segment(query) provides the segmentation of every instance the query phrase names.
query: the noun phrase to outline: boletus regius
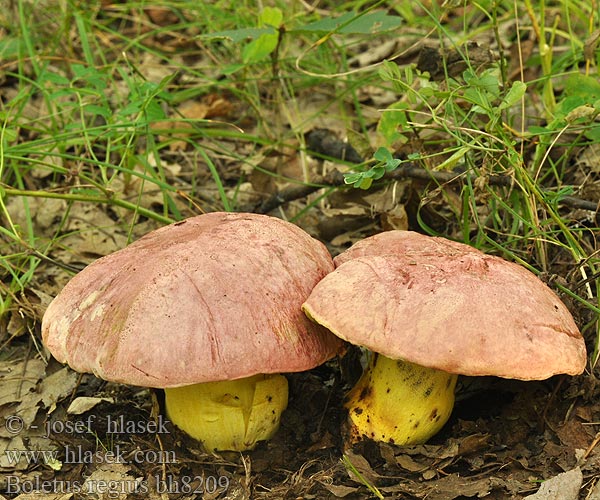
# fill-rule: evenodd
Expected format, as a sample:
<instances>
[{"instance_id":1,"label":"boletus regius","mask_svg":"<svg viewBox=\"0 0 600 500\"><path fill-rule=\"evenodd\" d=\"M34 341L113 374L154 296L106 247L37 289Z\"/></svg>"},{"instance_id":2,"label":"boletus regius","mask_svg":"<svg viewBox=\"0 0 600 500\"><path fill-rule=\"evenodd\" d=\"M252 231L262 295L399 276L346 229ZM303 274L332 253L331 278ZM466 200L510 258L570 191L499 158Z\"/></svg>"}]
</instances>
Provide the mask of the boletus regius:
<instances>
[{"instance_id":1,"label":"boletus regius","mask_svg":"<svg viewBox=\"0 0 600 500\"><path fill-rule=\"evenodd\" d=\"M334 268L326 247L295 225L273 217L244 213L211 213L190 218L153 231L125 248L94 262L72 278L48 307L42 322L43 342L58 361L68 363L75 371L88 372L109 381L164 389L167 417L185 432L203 443L207 450L245 450L253 448L258 441L269 439L277 429L288 398L287 379L280 373L304 371L321 364L338 353L343 343L324 328L308 320L300 308L316 283Z\"/></svg>"},{"instance_id":2,"label":"boletus regius","mask_svg":"<svg viewBox=\"0 0 600 500\"><path fill-rule=\"evenodd\" d=\"M347 396L345 405L348 410L347 435L351 444L366 438L403 445L424 443L442 428L452 412L457 375L490 376L524 380L545 379L557 374L579 374L585 369L586 353L584 341L570 313L555 293L532 273L520 266L495 256L487 255L467 245L408 231L388 231L362 240L335 258L336 269L316 285L303 307L309 317L350 343L368 348L372 354L366 370Z\"/></svg>"}]
</instances>

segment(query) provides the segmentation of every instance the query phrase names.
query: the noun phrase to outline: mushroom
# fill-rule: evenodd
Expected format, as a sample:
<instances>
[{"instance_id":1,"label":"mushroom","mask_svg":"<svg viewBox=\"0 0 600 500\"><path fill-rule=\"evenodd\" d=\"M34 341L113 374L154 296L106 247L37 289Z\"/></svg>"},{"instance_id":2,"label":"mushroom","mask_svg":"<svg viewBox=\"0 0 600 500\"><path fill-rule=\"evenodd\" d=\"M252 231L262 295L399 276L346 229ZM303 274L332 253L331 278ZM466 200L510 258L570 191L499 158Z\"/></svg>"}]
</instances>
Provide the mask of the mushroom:
<instances>
[{"instance_id":1,"label":"mushroom","mask_svg":"<svg viewBox=\"0 0 600 500\"><path fill-rule=\"evenodd\" d=\"M575 375L583 371L587 361L584 341L568 309L550 289L532 273L520 266L495 256L487 255L467 245L408 231L389 231L362 240L335 258L336 269L316 285L302 308L309 317L346 341L369 349L373 353L362 376L347 396L345 405L348 410L347 433L351 444L366 438L403 445L424 443L441 429L451 414L457 375L490 376L524 380L545 379L560 373Z\"/></svg>"},{"instance_id":2,"label":"mushroom","mask_svg":"<svg viewBox=\"0 0 600 500\"><path fill-rule=\"evenodd\" d=\"M301 305L317 282L333 269L333 262L325 246L291 223L269 216L244 213L211 213L190 218L153 231L127 247L94 262L70 280L48 307L42 322L43 342L55 358L80 372L89 372L108 381L165 389L166 415L174 424L199 441L209 450L251 450L258 441L269 439L277 429L288 398L287 379L279 373L304 371L321 364L338 353L344 343L325 329L309 321L301 310Z\"/></svg>"}]
</instances>

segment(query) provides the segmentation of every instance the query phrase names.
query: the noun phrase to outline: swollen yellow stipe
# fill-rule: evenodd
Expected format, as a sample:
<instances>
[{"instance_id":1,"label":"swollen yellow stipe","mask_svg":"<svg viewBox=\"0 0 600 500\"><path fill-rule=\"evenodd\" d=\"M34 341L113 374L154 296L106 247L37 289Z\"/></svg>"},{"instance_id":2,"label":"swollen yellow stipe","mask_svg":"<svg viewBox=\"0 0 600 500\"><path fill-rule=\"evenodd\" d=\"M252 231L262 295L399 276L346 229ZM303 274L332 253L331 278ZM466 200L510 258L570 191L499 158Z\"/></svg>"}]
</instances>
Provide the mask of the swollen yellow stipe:
<instances>
[{"instance_id":1,"label":"swollen yellow stipe","mask_svg":"<svg viewBox=\"0 0 600 500\"><path fill-rule=\"evenodd\" d=\"M167 415L171 422L191 436L202 442L207 451L226 450L241 451L253 449L258 441L270 439L278 429L281 415L287 406L288 396L288 380L282 375L261 375L230 381L212 382L165 389L165 403Z\"/></svg>"},{"instance_id":2,"label":"swollen yellow stipe","mask_svg":"<svg viewBox=\"0 0 600 500\"><path fill-rule=\"evenodd\" d=\"M451 414L454 402L454 391L457 379L457 375L416 365L408 362L391 359L379 354L374 354L361 378L349 393L345 405L349 412L349 436L351 442L357 442L364 438L393 443L399 445L411 445L424 443L442 428Z\"/></svg>"}]
</instances>

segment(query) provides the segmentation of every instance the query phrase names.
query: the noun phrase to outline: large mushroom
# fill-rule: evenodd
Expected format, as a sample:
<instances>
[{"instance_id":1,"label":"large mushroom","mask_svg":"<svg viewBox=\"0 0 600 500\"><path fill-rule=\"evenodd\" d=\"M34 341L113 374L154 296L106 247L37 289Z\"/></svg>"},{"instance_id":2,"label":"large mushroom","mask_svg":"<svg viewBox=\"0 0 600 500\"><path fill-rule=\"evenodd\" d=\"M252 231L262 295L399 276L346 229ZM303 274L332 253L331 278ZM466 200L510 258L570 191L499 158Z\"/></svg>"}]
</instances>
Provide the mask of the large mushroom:
<instances>
[{"instance_id":1,"label":"large mushroom","mask_svg":"<svg viewBox=\"0 0 600 500\"><path fill-rule=\"evenodd\" d=\"M301 311L301 305L317 282L334 268L327 248L295 225L273 217L243 213L211 213L191 218L153 231L124 249L95 261L73 278L50 304L42 320L43 342L58 361L68 363L74 370L92 373L105 380L147 387L164 388L167 416L175 425L202 442L208 450L244 450L253 448L258 441L269 439L278 428L280 417L287 404L287 379L279 373L303 371L321 364L339 352L342 342L325 329L309 321Z\"/></svg>"},{"instance_id":2,"label":"large mushroom","mask_svg":"<svg viewBox=\"0 0 600 500\"><path fill-rule=\"evenodd\" d=\"M584 341L569 311L552 290L525 268L495 256L487 255L467 245L408 231L388 231L361 241L335 258L336 270L320 281L302 307L308 316L348 342L368 348L373 353L364 374L347 396L349 442L353 443L366 438L403 445L424 443L442 428L452 412L457 374L476 376L485 375L524 380L545 379L557 374L579 374L585 369L586 353Z\"/></svg>"}]
</instances>

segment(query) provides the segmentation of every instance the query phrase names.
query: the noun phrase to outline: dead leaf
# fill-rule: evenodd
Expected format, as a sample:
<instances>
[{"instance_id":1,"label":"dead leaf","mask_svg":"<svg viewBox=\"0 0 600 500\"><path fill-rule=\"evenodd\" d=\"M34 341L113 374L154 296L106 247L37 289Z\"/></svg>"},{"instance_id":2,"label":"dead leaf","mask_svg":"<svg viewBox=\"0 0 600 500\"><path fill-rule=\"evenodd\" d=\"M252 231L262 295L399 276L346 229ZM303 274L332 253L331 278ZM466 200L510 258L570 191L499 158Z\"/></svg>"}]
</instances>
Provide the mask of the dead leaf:
<instances>
[{"instance_id":1,"label":"dead leaf","mask_svg":"<svg viewBox=\"0 0 600 500\"><path fill-rule=\"evenodd\" d=\"M82 396L78 397L72 401L67 410L67 414L78 415L82 414L92 409L98 404L102 402L107 402L114 403L114 398L108 397L90 397Z\"/></svg>"},{"instance_id":2,"label":"dead leaf","mask_svg":"<svg viewBox=\"0 0 600 500\"><path fill-rule=\"evenodd\" d=\"M234 106L232 102L223 96L216 94L210 94L205 96L200 100L184 101L176 110L170 120L159 121L152 124L151 129L162 131L159 137L162 141L170 140L169 147L169 151L173 152L182 151L186 149L188 145L186 138L195 134L194 121L209 120L218 118L227 119L234 110ZM172 140L177 138L181 140Z\"/></svg>"},{"instance_id":3,"label":"dead leaf","mask_svg":"<svg viewBox=\"0 0 600 500\"><path fill-rule=\"evenodd\" d=\"M96 497L100 500L111 500L117 497L124 497L129 493L135 492L142 484L141 478L136 478L130 475L131 471L125 464L117 463L106 463L100 465L85 481L82 488L92 497Z\"/></svg>"},{"instance_id":4,"label":"dead leaf","mask_svg":"<svg viewBox=\"0 0 600 500\"><path fill-rule=\"evenodd\" d=\"M399 204L387 211L381 214L381 222L383 230L408 230L409 222L407 213L404 205Z\"/></svg>"},{"instance_id":5,"label":"dead leaf","mask_svg":"<svg viewBox=\"0 0 600 500\"><path fill-rule=\"evenodd\" d=\"M39 398L42 402L45 408L47 408L49 413L53 411L58 401L71 393L75 387L79 374L68 368L67 366L46 377L41 383L39 387Z\"/></svg>"},{"instance_id":6,"label":"dead leaf","mask_svg":"<svg viewBox=\"0 0 600 500\"><path fill-rule=\"evenodd\" d=\"M155 6L153 7L148 7L144 10L152 22L160 26L166 26L174 24L178 22L179 20L178 16L170 9L166 7Z\"/></svg>"},{"instance_id":7,"label":"dead leaf","mask_svg":"<svg viewBox=\"0 0 600 500\"><path fill-rule=\"evenodd\" d=\"M348 474L351 480L352 480L363 485L365 481L370 484L375 485L380 476L372 468L368 461L362 455L356 454L349 449L345 454L347 459L362 477L362 479L356 476L354 472L348 469Z\"/></svg>"},{"instance_id":8,"label":"dead leaf","mask_svg":"<svg viewBox=\"0 0 600 500\"><path fill-rule=\"evenodd\" d=\"M44 500L69 500L73 498L73 493L68 493L62 494L58 493L56 494L48 493L44 493ZM14 500L39 500L40 496L40 493L25 493L27 494L22 494L14 498Z\"/></svg>"},{"instance_id":9,"label":"dead leaf","mask_svg":"<svg viewBox=\"0 0 600 500\"><path fill-rule=\"evenodd\" d=\"M576 419L571 419L559 426L553 429L562 444L566 447L573 449L583 449L587 448L594 437L593 427L588 425L584 425Z\"/></svg>"},{"instance_id":10,"label":"dead leaf","mask_svg":"<svg viewBox=\"0 0 600 500\"><path fill-rule=\"evenodd\" d=\"M585 498L587 499L585 500L600 500L600 481L597 481L588 494Z\"/></svg>"},{"instance_id":11,"label":"dead leaf","mask_svg":"<svg viewBox=\"0 0 600 500\"><path fill-rule=\"evenodd\" d=\"M325 483L321 483L324 488L325 488L338 498L343 498L348 495L357 493L360 487L353 487L342 485L329 484Z\"/></svg>"},{"instance_id":12,"label":"dead leaf","mask_svg":"<svg viewBox=\"0 0 600 500\"><path fill-rule=\"evenodd\" d=\"M598 43L600 39L600 30L597 29L592 32L585 41L584 46L584 57L588 63L593 62L595 58L595 54Z\"/></svg>"},{"instance_id":13,"label":"dead leaf","mask_svg":"<svg viewBox=\"0 0 600 500\"><path fill-rule=\"evenodd\" d=\"M0 387L0 406L13 402L19 402L26 394L34 389L39 380L41 380L45 374L45 364L39 357L25 361L0 361L0 376L2 380ZM0 426L0 437L2 429Z\"/></svg>"},{"instance_id":14,"label":"dead leaf","mask_svg":"<svg viewBox=\"0 0 600 500\"><path fill-rule=\"evenodd\" d=\"M489 449L489 444L491 436L488 434L473 434L459 439L458 455L462 456L477 452L482 450Z\"/></svg>"},{"instance_id":15,"label":"dead leaf","mask_svg":"<svg viewBox=\"0 0 600 500\"><path fill-rule=\"evenodd\" d=\"M383 492L393 494L404 493L419 498L430 500L453 500L457 498L486 497L493 489L503 486L501 482L492 478L480 478L480 479L464 477L456 473L434 480L425 483L410 481L404 481L392 486L386 486L378 488Z\"/></svg>"},{"instance_id":16,"label":"dead leaf","mask_svg":"<svg viewBox=\"0 0 600 500\"><path fill-rule=\"evenodd\" d=\"M579 494L583 481L583 474L578 467L569 471L560 474L542 483L537 493L524 497L524 499L535 500L578 500Z\"/></svg>"}]
</instances>

